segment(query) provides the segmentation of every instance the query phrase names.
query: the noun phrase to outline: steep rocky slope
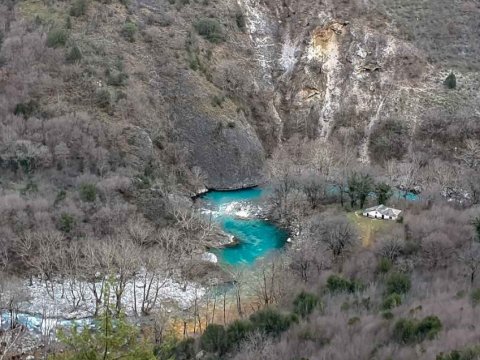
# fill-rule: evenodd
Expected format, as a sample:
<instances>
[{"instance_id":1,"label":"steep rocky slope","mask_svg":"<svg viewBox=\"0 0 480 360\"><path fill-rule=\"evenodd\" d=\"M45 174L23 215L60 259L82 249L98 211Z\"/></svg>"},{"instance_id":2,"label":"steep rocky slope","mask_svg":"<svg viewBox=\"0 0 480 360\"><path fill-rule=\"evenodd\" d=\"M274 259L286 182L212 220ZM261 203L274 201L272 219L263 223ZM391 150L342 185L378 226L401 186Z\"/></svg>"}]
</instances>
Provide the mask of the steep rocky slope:
<instances>
[{"instance_id":1,"label":"steep rocky slope","mask_svg":"<svg viewBox=\"0 0 480 360\"><path fill-rule=\"evenodd\" d=\"M445 111L457 111L463 107L474 108L479 96L472 91L479 76L472 67L461 66L451 58L439 57L451 50L451 40L464 44L463 35L458 33L451 34L445 39L438 35L436 51L418 46L427 41L421 38L416 41L407 40L400 28L396 26L399 21L396 5L388 2L360 2L350 1L307 4L301 1L283 2L240 1L248 18L247 23L262 78L273 105L270 116L282 124L282 134L285 139L295 133L311 138L320 137L326 140L343 134L341 130L348 130L356 143L359 157L369 162L368 149L371 132L375 124L393 117L406 124L412 137L415 133L417 124L426 110L439 107ZM457 31L466 30L465 15L471 23L479 8L470 3L469 12L457 13L453 12L428 13L433 4L426 3L423 10L406 6L424 18L427 12L431 22L438 24L442 20L453 22L458 18ZM455 93L445 88L443 81L452 67L463 80ZM424 37L436 31L422 24ZM418 25L410 23L413 30Z\"/></svg>"},{"instance_id":2,"label":"steep rocky slope","mask_svg":"<svg viewBox=\"0 0 480 360\"><path fill-rule=\"evenodd\" d=\"M19 115L42 122L81 112L94 124L100 125L105 133L103 140L98 139L96 158L101 157L106 164L103 169L127 166L133 174L157 169L163 178L193 192L203 187L223 189L249 186L264 182L264 160L274 149L293 136L327 141L349 137L360 159L369 162L371 134L377 125L393 118L404 125L413 140L426 112L469 113L478 101L476 62L461 54L457 57L438 55L451 50L450 43L457 41L464 51L477 49L465 47L464 31L474 23L480 7L467 1L457 1L450 32L437 34L437 46L434 50L415 37L414 28L420 29L422 37L436 31L423 23L414 25L405 10L418 11L417 22L427 19L436 27L447 14L433 11L428 1L416 10L411 2L398 6L386 0L329 2L241 0L195 2L191 1L139 0L119 3L76 0L71 2L24 0L2 5L3 44L1 77L3 126L10 129L20 126ZM47 152L44 141L36 142L35 135L17 131L15 136L4 136L2 158L4 164L15 162L18 154L29 157L21 147L28 143L37 157L46 156L55 160L54 143ZM452 69L459 80L455 92L446 88L442 82ZM65 39L57 44L47 44L55 31L64 33ZM39 161L37 166L52 167L56 161ZM25 104L34 104L31 111L19 112ZM75 145L64 140L68 152Z\"/></svg>"}]
</instances>

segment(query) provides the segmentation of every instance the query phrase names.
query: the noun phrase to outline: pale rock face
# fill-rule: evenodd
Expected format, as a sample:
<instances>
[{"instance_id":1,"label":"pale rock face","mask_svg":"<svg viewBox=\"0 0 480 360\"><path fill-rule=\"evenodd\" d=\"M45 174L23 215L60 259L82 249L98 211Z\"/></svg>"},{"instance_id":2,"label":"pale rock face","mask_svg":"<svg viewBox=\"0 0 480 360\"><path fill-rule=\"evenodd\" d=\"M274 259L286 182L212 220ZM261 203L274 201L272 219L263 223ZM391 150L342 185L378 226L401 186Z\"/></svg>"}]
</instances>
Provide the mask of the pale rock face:
<instances>
[{"instance_id":1,"label":"pale rock face","mask_svg":"<svg viewBox=\"0 0 480 360\"><path fill-rule=\"evenodd\" d=\"M324 97L324 104L321 111L319 124L322 126L320 136L326 138L330 133L333 116L339 105L338 97L340 97L340 87L338 86L339 80L338 74L341 70L341 64L339 61L339 47L337 35L342 33L343 26L337 23L335 23L324 29L316 29L313 34L310 45L307 50L307 61L317 60L323 63L321 72L326 74L326 81Z\"/></svg>"},{"instance_id":2,"label":"pale rock face","mask_svg":"<svg viewBox=\"0 0 480 360\"><path fill-rule=\"evenodd\" d=\"M262 70L262 81L271 86L273 84L272 79L271 69L276 60L276 44L274 36L276 24L274 17L270 15L269 11L259 0L240 0L240 5L244 10L246 17L246 24L254 50L255 50L254 60L259 64Z\"/></svg>"},{"instance_id":3,"label":"pale rock face","mask_svg":"<svg viewBox=\"0 0 480 360\"><path fill-rule=\"evenodd\" d=\"M281 61L282 67L287 73L292 71L297 61L295 56L297 49L295 45L289 40L288 40L283 44L282 48Z\"/></svg>"},{"instance_id":4,"label":"pale rock face","mask_svg":"<svg viewBox=\"0 0 480 360\"><path fill-rule=\"evenodd\" d=\"M368 162L368 145L370 132L377 122L390 116L396 116L410 125L416 123L420 104L418 94L425 91L425 77L429 75L429 69L418 50L409 44L398 39L383 29L370 28L368 22L353 18L335 18L327 5L312 4L308 5L301 1L287 4L266 4L256 0L239 0L239 4L246 15L247 28L254 53L251 71L258 73L256 85L267 95L271 91L272 107L267 108L271 117L282 129L281 139L287 139L293 131L305 134L312 138L330 139L339 128L334 125L348 113L353 122L347 125L361 136L356 145L359 158ZM418 65L418 74L408 74L411 64Z\"/></svg>"},{"instance_id":5,"label":"pale rock face","mask_svg":"<svg viewBox=\"0 0 480 360\"><path fill-rule=\"evenodd\" d=\"M202 253L201 260L213 263L218 263L218 259L216 255L212 253L208 252L207 252L203 254Z\"/></svg>"},{"instance_id":6,"label":"pale rock face","mask_svg":"<svg viewBox=\"0 0 480 360\"><path fill-rule=\"evenodd\" d=\"M151 160L153 153L153 143L148 132L144 129L137 126L127 126L122 130L117 142L127 163L136 169L143 170L146 164Z\"/></svg>"}]
</instances>

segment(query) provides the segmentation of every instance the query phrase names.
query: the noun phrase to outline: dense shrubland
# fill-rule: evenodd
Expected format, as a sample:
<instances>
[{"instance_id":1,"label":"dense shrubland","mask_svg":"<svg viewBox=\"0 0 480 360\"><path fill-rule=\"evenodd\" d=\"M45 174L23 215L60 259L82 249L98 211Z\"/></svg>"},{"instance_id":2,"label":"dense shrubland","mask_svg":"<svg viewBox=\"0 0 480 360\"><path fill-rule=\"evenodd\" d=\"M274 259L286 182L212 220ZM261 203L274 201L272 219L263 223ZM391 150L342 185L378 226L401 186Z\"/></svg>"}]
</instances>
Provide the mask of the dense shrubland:
<instances>
[{"instance_id":1,"label":"dense shrubland","mask_svg":"<svg viewBox=\"0 0 480 360\"><path fill-rule=\"evenodd\" d=\"M335 115L331 137L320 140L313 106L311 122L282 127L270 116L269 94L252 86L255 78L230 58L227 52L250 65L253 49L245 43L248 21L239 6L225 7L214 1L158 1L159 11L137 10L138 1L27 1L0 5L0 310L15 314L28 299L24 284L42 284L51 302L65 301L69 311L81 311L87 301L101 325L96 329L63 334L63 344L53 344L45 337L45 351L62 349L59 359L103 358L108 344L111 356L138 359L194 359L202 352L204 358L265 359L473 359L479 356L477 323L480 302L478 276L480 265L480 151L478 114L455 96L467 79L438 74L446 100L436 99L412 124L397 116L380 114L366 141L368 120L374 115L347 107ZM206 100L194 107L219 116L213 141L218 143L224 134L239 129L241 121L223 118L228 108L252 122L268 153L272 188L269 217L291 231L293 243L283 252L261 262L253 270L229 269L229 276L197 259L206 247L218 245L218 230L194 208L188 196L206 185L202 170L192 165L176 124L178 115L168 106L189 89L187 78L199 85L187 98L193 102L204 89ZM377 10L371 13L360 0L332 3L335 16L347 21L350 13L373 20L370 26L382 28L379 19L390 18L394 26L389 31L422 47L430 63L453 67L453 71L478 69L475 23L478 6L467 1L450 4L462 21L450 20L451 9L440 1L396 2L381 0ZM211 291L188 308L171 314L163 306L158 296L168 277L186 285L194 278ZM355 211L379 203L403 209L403 219L367 234L356 222ZM402 72L392 76L392 81L421 80L424 62L404 53ZM0 354L19 329L0 333ZM419 201L409 202L403 198L410 191L422 191ZM370 163L358 161L360 147L365 143ZM215 285L233 279L229 292ZM323 70L310 64L309 70L320 74ZM135 317L134 324L125 318L125 312ZM104 339L102 330L116 330ZM135 301L129 293L133 286Z\"/></svg>"},{"instance_id":2,"label":"dense shrubland","mask_svg":"<svg viewBox=\"0 0 480 360\"><path fill-rule=\"evenodd\" d=\"M317 152L314 158L303 157L294 167L290 162L296 155L284 149L275 154L272 164L272 180L276 185L270 200L280 205L272 208L272 215L293 229L293 242L285 251L262 261L252 270L238 270L231 272L234 279L232 317L226 322L222 315L222 293L210 300L219 305L216 315L212 303L198 312L208 320L196 322L196 332L184 332L184 336L166 332L159 339L146 335L139 337L155 343L153 351L159 359L193 359L198 356L215 359L290 359L294 358L365 359L382 359L391 357L397 359L437 359L475 358L477 342L474 327L478 311L478 270L480 266L479 221L480 210L475 204L450 201L441 196L430 196L426 191L420 200L407 202L400 196L386 197L385 202L404 209L402 222L389 222L370 233L370 243L364 244L365 233L351 217L361 204L355 202L351 205L349 191L357 191L357 187L348 187L348 178L354 174L368 174L370 187L376 182L389 183L388 178L352 159L344 169L338 167L345 159L326 158ZM318 189L312 189L312 170L320 167L332 177L317 182ZM325 184L341 183L337 177L344 171L345 199L342 205L340 193ZM365 206L378 202L371 192L365 199ZM322 147L321 153L327 154L329 150ZM304 170L309 177L303 179ZM416 176L423 176L421 169Z\"/></svg>"},{"instance_id":3,"label":"dense shrubland","mask_svg":"<svg viewBox=\"0 0 480 360\"><path fill-rule=\"evenodd\" d=\"M407 202L395 187L422 181L430 189L439 189L446 185L453 187L460 182L452 172L449 176L433 178L429 166L416 165L414 158L408 168L386 164L387 172L357 163L355 159L346 157L340 146L315 148L315 143L297 143L276 152L272 161L273 178L277 183L271 199L277 204L272 213L299 233L286 255L289 259L290 275L301 281L293 287L297 291L317 289L314 295L320 297L321 307L278 338L265 340L251 339L237 358L327 358L331 359L386 358L404 359L419 358L432 359L469 353L477 343L465 327L474 320L470 317L478 311L476 306L477 270L480 264L477 222L480 210L473 198L464 198L461 202L451 201L428 191L423 192L419 201ZM361 199L364 185L368 188L365 206L376 203L381 196L382 202L402 209L405 213L401 222L391 223L371 234L371 245L361 246L359 240L367 235L362 231L350 232L336 224L351 226L352 221L348 212L360 208L360 201L349 201ZM348 186L363 177L362 186ZM312 191L312 178L317 178L316 191ZM334 239L328 234L328 228L334 229ZM421 343L421 352L414 346Z\"/></svg>"}]
</instances>

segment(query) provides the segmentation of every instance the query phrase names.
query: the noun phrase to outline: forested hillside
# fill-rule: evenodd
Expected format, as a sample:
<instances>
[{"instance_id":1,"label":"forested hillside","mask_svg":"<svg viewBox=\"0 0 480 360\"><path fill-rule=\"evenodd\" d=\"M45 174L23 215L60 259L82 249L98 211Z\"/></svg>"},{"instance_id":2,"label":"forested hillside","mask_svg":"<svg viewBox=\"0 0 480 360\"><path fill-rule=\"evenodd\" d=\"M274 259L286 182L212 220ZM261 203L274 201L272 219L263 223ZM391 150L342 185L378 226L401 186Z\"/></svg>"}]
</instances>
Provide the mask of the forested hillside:
<instances>
[{"instance_id":1,"label":"forested hillside","mask_svg":"<svg viewBox=\"0 0 480 360\"><path fill-rule=\"evenodd\" d=\"M5 0L0 3L0 360L24 358L59 359L279 359L477 359L480 355L478 339L480 243L480 116L479 109L480 61L480 3L467 0L339 0ZM236 220L256 219L288 233L288 242L247 267L225 264L220 255L222 246L243 246L238 233L228 231L217 212L223 211ZM200 194L207 191L236 190L257 186L266 190L261 202L237 201L214 211ZM397 221L366 218L361 210L380 203L402 211ZM70 321L83 321L77 330Z\"/></svg>"}]
</instances>

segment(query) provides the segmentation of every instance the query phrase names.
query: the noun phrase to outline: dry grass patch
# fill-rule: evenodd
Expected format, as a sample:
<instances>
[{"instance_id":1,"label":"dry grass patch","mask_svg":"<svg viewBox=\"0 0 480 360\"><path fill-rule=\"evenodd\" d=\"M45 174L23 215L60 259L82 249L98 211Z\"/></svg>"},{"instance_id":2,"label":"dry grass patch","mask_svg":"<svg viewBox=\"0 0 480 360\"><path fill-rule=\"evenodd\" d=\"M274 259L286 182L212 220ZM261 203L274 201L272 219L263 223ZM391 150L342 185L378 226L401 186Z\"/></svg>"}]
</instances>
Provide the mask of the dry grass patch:
<instances>
[{"instance_id":1,"label":"dry grass patch","mask_svg":"<svg viewBox=\"0 0 480 360\"><path fill-rule=\"evenodd\" d=\"M390 220L386 220L367 218L362 216L361 212L351 212L347 214L347 217L351 222L356 224L359 233L361 237L363 247L369 247L373 245L373 241L375 238L375 234L380 231L393 230L394 227L399 225L395 222Z\"/></svg>"},{"instance_id":2,"label":"dry grass patch","mask_svg":"<svg viewBox=\"0 0 480 360\"><path fill-rule=\"evenodd\" d=\"M40 0L27 0L19 4L19 9L22 16L31 21L40 21L45 24L62 24L65 20L65 16L67 13L69 3L60 2L56 2L51 5L48 5L44 2Z\"/></svg>"}]
</instances>

